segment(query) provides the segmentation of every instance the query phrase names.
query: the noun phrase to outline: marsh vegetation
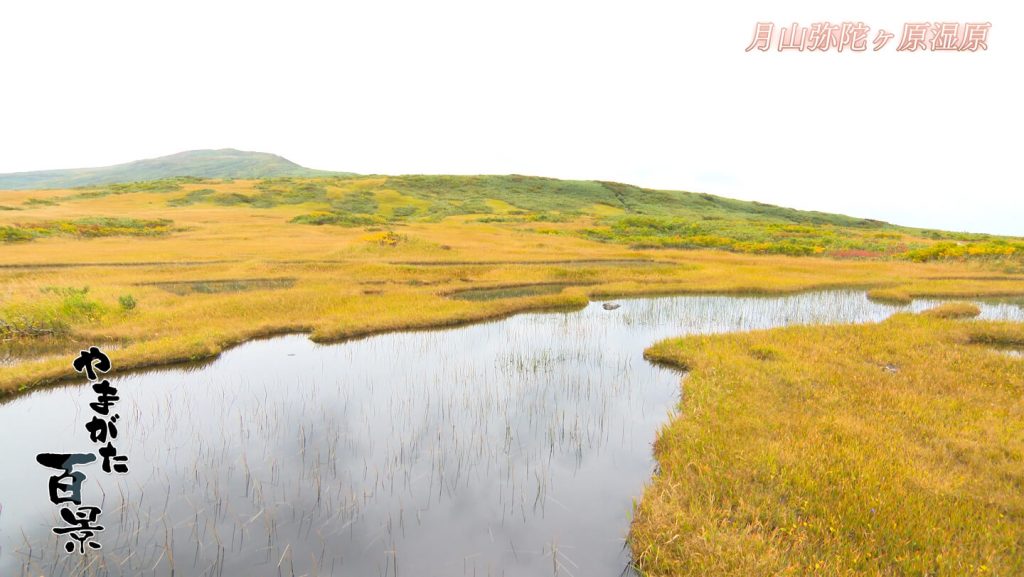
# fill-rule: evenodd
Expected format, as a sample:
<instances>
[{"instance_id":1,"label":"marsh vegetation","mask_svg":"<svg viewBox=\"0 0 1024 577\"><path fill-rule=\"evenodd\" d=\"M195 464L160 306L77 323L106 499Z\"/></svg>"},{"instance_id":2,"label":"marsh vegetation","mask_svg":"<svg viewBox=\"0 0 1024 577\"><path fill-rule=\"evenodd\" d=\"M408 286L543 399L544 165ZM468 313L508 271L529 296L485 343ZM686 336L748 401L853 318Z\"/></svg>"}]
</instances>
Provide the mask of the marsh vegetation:
<instances>
[{"instance_id":1,"label":"marsh vegetation","mask_svg":"<svg viewBox=\"0 0 1024 577\"><path fill-rule=\"evenodd\" d=\"M53 555L43 471L31 465L30 444L8 443L2 453L13 465L1 481L0 574L262 574L408 574L419 565L436 574L617 575L635 559L651 576L689 571L756 575L784 573L959 574L1019 568L1019 556L1001 553L1021 526L1017 501L1004 495L1019 459L1015 430L983 403L1016 378L1024 276L1020 239L914 229L868 220L619 184L512 177L334 176L248 180L182 178L51 191L5 191L0 216L0 368L0 438L64 443L84 393L81 387L43 387L70 376L69 353L88 345L107 344L120 371L188 362L119 379L131 408L133 473L123 482L96 479L109 527L102 556L81 560ZM874 410L872 375L907 377L925 371L937 377L921 389L980 418L987 438L918 395L907 397L902 422L885 406L877 423L848 412L846 402ZM980 513L952 478L936 473L924 487L886 469L891 460L861 428L891 434L923 460L951 458L960 480L995 474L975 495L990 504ZM828 488L863 497L837 476L893 483L881 497L907 527L850 536L850 523L864 521ZM703 337L654 347L650 358L692 369L679 400L679 374L644 361L640 352L659 339L806 324L880 321L893 313L935 308L931 313L870 325ZM935 520L925 510L960 517L976 514L993 529L970 523L952 561L928 557L942 539L960 537L924 525ZM650 443L665 424L656 449L660 473L644 495L628 545L629 513L655 468ZM805 436L786 453L763 448L791 425ZM919 354L893 346L878 355L873 345L931 340ZM693 486L681 458L710 483L684 495L673 488ZM692 445L677 453L672 431L696 427ZM733 365L730 383L704 380L719 364ZM732 442L762 451L756 455L718 450ZM859 462L839 439L868 446ZM839 521L824 514L826 505L850 516ZM602 299L615 299L620 309L603 310ZM763 456L775 468L748 467ZM921 423L913 437L902 423Z\"/></svg>"},{"instance_id":2,"label":"marsh vegetation","mask_svg":"<svg viewBox=\"0 0 1024 577\"><path fill-rule=\"evenodd\" d=\"M938 306L921 315L902 314L878 324L789 328L722 336L668 339L647 349L647 358L688 370L680 413L659 434L655 449L660 468L637 510L631 536L639 567L649 576L700 575L1016 575L1024 572L1024 492L1020 491L1024 473L1024 360L1001 352L1024 344L1024 326L1017 315L1008 323L956 320L978 312L962 304Z\"/></svg>"},{"instance_id":3,"label":"marsh vegetation","mask_svg":"<svg viewBox=\"0 0 1024 577\"><path fill-rule=\"evenodd\" d=\"M76 384L38 391L0 405L0 437L33 439L4 450L4 521L25 533L3 532L3 574L129 575L336 574L383 575L618 575L631 570L626 538L633 503L653 471L650 443L679 403L679 373L647 363L641 353L651 342L676 334L710 334L806 323L879 321L900 308L870 302L858 292L830 292L771 298L704 296L624 300L619 310L607 311L595 303L578 312L531 314L453 330L387 334L337 345L319 346L298 335L262 340L234 348L212 363L122 376L116 383L122 394L133 471L125 478L90 475L85 497L102 502L108 527L101 556L66 556L54 545L44 469L15 466L50 445L71 448L83 435L64 434L91 390ZM1022 318L1019 308L982 304L983 318ZM921 303L908 310L921 310L935 303Z\"/></svg>"}]
</instances>

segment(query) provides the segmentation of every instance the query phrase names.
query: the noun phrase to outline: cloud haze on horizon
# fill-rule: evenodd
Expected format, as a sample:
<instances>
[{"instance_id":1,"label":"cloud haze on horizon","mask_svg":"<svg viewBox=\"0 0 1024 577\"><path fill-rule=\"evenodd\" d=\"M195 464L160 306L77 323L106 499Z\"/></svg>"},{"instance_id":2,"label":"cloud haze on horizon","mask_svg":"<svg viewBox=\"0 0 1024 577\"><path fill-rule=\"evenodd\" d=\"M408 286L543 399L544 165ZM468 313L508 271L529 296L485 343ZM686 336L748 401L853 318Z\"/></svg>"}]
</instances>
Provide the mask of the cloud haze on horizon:
<instances>
[{"instance_id":1,"label":"cloud haze on horizon","mask_svg":"<svg viewBox=\"0 0 1024 577\"><path fill-rule=\"evenodd\" d=\"M891 2L823 3L806 1L687 4L676 2L433 2L133 2L78 3L63 0L4 5L0 11L6 85L0 96L0 172L111 165L193 149L226 147L275 153L308 167L364 173L520 174L619 181L651 187L698 191L775 204L880 219L912 226L1024 235L1024 203L1019 172L1024 94L1019 72L1024 59L1024 8L1015 2ZM756 22L807 23L860 21L898 34L885 50L865 53L746 53ZM992 22L987 53L898 53L894 48L904 21Z\"/></svg>"}]
</instances>

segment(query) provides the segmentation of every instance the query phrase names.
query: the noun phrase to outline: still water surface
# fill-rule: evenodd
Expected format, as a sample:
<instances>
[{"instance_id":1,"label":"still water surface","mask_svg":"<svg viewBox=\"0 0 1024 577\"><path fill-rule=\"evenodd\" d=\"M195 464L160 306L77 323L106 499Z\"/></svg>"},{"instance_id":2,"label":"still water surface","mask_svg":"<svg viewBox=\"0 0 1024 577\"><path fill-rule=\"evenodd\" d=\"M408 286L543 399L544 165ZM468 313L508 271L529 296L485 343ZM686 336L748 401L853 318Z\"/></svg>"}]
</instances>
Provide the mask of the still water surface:
<instances>
[{"instance_id":1,"label":"still water surface","mask_svg":"<svg viewBox=\"0 0 1024 577\"><path fill-rule=\"evenodd\" d=\"M456 576L469 575L611 577L631 574L626 543L632 504L653 472L651 443L680 400L679 374L646 363L641 352L658 339L683 334L737 331L793 324L878 321L900 310L920 310L934 303L919 301L907 308L871 303L860 292L837 291L772 298L699 296L623 300L619 310L606 311L596 302L577 312L529 314L458 329L387 334L335 345L318 345L299 335L246 343L203 365L118 375L114 352L113 384L121 391L119 449L131 457L128 475L104 475L97 463L85 466L84 504L102 506L101 552L69 556L49 529L60 524L46 493L50 471L34 462L38 452L95 452L84 427L95 393L87 386L64 386L37 391L0 405L0 575L223 575ZM983 304L983 318L1024 319L1019 305Z\"/></svg>"}]
</instances>

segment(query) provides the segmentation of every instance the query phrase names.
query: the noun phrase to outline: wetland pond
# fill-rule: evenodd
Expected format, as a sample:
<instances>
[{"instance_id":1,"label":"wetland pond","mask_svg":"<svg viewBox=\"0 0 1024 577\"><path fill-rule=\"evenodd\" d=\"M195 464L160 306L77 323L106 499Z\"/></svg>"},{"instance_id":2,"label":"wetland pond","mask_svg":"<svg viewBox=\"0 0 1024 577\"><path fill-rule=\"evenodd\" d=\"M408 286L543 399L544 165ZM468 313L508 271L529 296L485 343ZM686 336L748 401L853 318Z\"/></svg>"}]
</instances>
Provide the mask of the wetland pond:
<instances>
[{"instance_id":1,"label":"wetland pond","mask_svg":"<svg viewBox=\"0 0 1024 577\"><path fill-rule=\"evenodd\" d=\"M598 302L574 312L520 314L503 320L454 329L393 333L332 345L317 345L300 334L248 342L207 363L118 375L116 351L111 352L113 385L119 389L120 451L131 458L128 475L104 475L97 462L84 466L83 504L101 506L100 552L66 554L51 528L62 524L46 490L51 471L35 463L39 452L96 452L84 427L95 392L85 383L37 390L0 405L0 575L149 575L528 576L616 577L632 574L626 538L633 504L654 472L652 441L680 402L680 374L645 362L641 352L659 339L684 334L729 332L796 324L879 321L898 311L921 310L935 303L921 300L905 308L871 302L859 291L831 291L778 297L692 296L620 300L621 309L607 311ZM983 303L982 318L1024 320L1021 306Z\"/></svg>"}]
</instances>

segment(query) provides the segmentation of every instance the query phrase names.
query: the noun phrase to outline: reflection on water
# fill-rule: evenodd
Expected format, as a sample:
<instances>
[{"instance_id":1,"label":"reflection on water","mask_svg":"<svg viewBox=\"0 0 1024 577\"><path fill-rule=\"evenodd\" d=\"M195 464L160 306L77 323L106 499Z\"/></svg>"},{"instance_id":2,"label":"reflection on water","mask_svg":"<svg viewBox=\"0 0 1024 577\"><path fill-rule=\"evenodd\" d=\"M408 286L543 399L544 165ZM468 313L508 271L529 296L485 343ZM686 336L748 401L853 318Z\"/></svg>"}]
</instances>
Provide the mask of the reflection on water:
<instances>
[{"instance_id":1,"label":"reflection on water","mask_svg":"<svg viewBox=\"0 0 1024 577\"><path fill-rule=\"evenodd\" d=\"M132 458L128 476L103 475L96 464L86 466L85 502L103 507L100 554L66 555L49 529L57 524L56 509L47 499L48 471L34 463L38 451L94 451L84 427L92 392L86 385L41 390L0 405L0 504L0 575L409 575L418 577L464 575L615 577L630 572L626 537L632 503L652 473L651 441L679 399L679 375L644 362L641 351L658 339L681 334L744 330L789 324L880 320L897 310L924 309L930 302L903 308L869 302L860 292L827 292L775 298L689 297L624 300L620 309L606 312L597 302L578 312L533 314L457 329L384 335L323 347L299 335L246 343L207 365L115 377L124 424L118 447ZM1024 318L1018 306L983 305L983 318Z\"/></svg>"}]
</instances>

